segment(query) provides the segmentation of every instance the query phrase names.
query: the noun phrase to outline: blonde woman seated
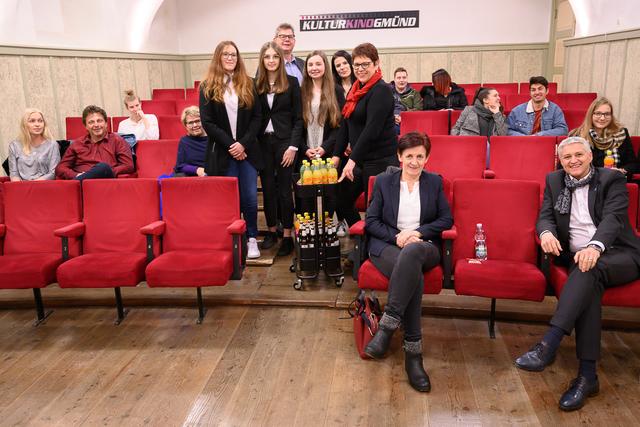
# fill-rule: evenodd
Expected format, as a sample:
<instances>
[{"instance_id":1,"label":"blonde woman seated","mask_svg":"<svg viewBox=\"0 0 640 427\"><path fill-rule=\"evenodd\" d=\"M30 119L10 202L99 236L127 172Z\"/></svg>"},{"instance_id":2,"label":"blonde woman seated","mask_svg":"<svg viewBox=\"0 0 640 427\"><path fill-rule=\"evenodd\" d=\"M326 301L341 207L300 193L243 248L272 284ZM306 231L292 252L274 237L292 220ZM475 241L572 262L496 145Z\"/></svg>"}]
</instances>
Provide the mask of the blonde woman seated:
<instances>
[{"instance_id":1,"label":"blonde woman seated","mask_svg":"<svg viewBox=\"0 0 640 427\"><path fill-rule=\"evenodd\" d=\"M155 115L151 114L146 114L142 111L141 104L139 97L130 89L125 92L124 104L128 110L129 118L119 123L117 132L120 134L134 134L137 140L155 140L159 139L159 132L158 121Z\"/></svg>"},{"instance_id":2,"label":"blonde woman seated","mask_svg":"<svg viewBox=\"0 0 640 427\"><path fill-rule=\"evenodd\" d=\"M500 98L497 89L480 87L477 91L475 96L473 105L465 107L455 125L451 130L451 135L500 136L507 135L508 128L506 124L506 120L501 110Z\"/></svg>"},{"instance_id":3,"label":"blonde woman seated","mask_svg":"<svg viewBox=\"0 0 640 427\"><path fill-rule=\"evenodd\" d=\"M51 180L55 178L55 169L60 160L59 146L52 136L41 111L33 108L26 109L20 122L20 131L17 139L9 144L9 154L8 161L11 181L34 180Z\"/></svg>"}]
</instances>

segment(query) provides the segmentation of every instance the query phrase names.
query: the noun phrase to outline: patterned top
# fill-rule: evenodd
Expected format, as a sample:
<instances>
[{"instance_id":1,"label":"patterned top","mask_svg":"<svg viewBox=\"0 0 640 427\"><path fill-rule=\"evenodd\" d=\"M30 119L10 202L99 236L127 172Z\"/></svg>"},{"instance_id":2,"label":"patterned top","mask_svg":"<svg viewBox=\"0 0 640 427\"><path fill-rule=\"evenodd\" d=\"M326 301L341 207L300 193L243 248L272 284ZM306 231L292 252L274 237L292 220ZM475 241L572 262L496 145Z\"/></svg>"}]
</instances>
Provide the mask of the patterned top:
<instances>
[{"instance_id":1,"label":"patterned top","mask_svg":"<svg viewBox=\"0 0 640 427\"><path fill-rule=\"evenodd\" d=\"M320 107L320 94L314 94L311 103L311 111L312 119L307 127L307 147L314 149L322 145L324 129L324 125L318 123L318 119Z\"/></svg>"}]
</instances>

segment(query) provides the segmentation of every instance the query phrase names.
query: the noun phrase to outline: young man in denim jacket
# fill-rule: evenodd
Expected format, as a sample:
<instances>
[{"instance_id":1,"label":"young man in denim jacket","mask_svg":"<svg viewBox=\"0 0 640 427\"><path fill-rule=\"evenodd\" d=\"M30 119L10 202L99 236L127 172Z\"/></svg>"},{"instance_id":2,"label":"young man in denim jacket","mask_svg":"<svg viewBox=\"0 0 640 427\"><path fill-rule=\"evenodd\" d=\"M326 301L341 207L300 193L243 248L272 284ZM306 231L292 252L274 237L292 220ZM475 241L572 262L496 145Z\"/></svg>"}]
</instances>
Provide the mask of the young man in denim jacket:
<instances>
[{"instance_id":1,"label":"young man in denim jacket","mask_svg":"<svg viewBox=\"0 0 640 427\"><path fill-rule=\"evenodd\" d=\"M512 110L507 119L508 131L508 135L515 136L526 136L530 135L547 136L554 136L567 135L568 129L563 113L558 105L547 100L548 88L548 83L547 79L541 76L535 76L530 78L530 90L531 100L517 106Z\"/></svg>"}]
</instances>

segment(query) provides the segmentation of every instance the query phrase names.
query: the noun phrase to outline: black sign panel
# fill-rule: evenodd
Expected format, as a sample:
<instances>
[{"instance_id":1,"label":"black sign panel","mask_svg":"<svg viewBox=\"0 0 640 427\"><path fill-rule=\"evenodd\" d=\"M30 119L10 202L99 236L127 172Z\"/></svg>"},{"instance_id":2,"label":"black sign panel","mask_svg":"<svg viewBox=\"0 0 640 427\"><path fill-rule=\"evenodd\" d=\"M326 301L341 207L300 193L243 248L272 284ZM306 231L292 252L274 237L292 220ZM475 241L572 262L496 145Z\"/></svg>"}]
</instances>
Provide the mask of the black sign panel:
<instances>
[{"instance_id":1,"label":"black sign panel","mask_svg":"<svg viewBox=\"0 0 640 427\"><path fill-rule=\"evenodd\" d=\"M395 11L373 12L342 13L314 15L300 15L300 31L323 31L377 29L390 29L413 28L419 27L419 10L413 10L411 11Z\"/></svg>"}]
</instances>

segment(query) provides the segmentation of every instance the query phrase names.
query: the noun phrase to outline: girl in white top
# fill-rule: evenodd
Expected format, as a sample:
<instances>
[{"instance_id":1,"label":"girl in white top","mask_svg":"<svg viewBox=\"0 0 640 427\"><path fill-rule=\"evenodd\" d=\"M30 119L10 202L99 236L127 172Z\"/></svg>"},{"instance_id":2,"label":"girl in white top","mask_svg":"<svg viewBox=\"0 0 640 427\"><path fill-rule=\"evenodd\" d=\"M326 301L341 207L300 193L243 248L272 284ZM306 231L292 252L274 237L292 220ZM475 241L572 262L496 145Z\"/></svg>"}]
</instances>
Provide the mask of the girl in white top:
<instances>
[{"instance_id":1,"label":"girl in white top","mask_svg":"<svg viewBox=\"0 0 640 427\"><path fill-rule=\"evenodd\" d=\"M123 134L134 134L137 140L155 140L159 139L159 132L158 121L155 115L151 114L145 114L142 110L139 97L135 95L134 91L130 89L125 92L124 104L129 112L129 118L119 123L118 129L118 133Z\"/></svg>"}]
</instances>

